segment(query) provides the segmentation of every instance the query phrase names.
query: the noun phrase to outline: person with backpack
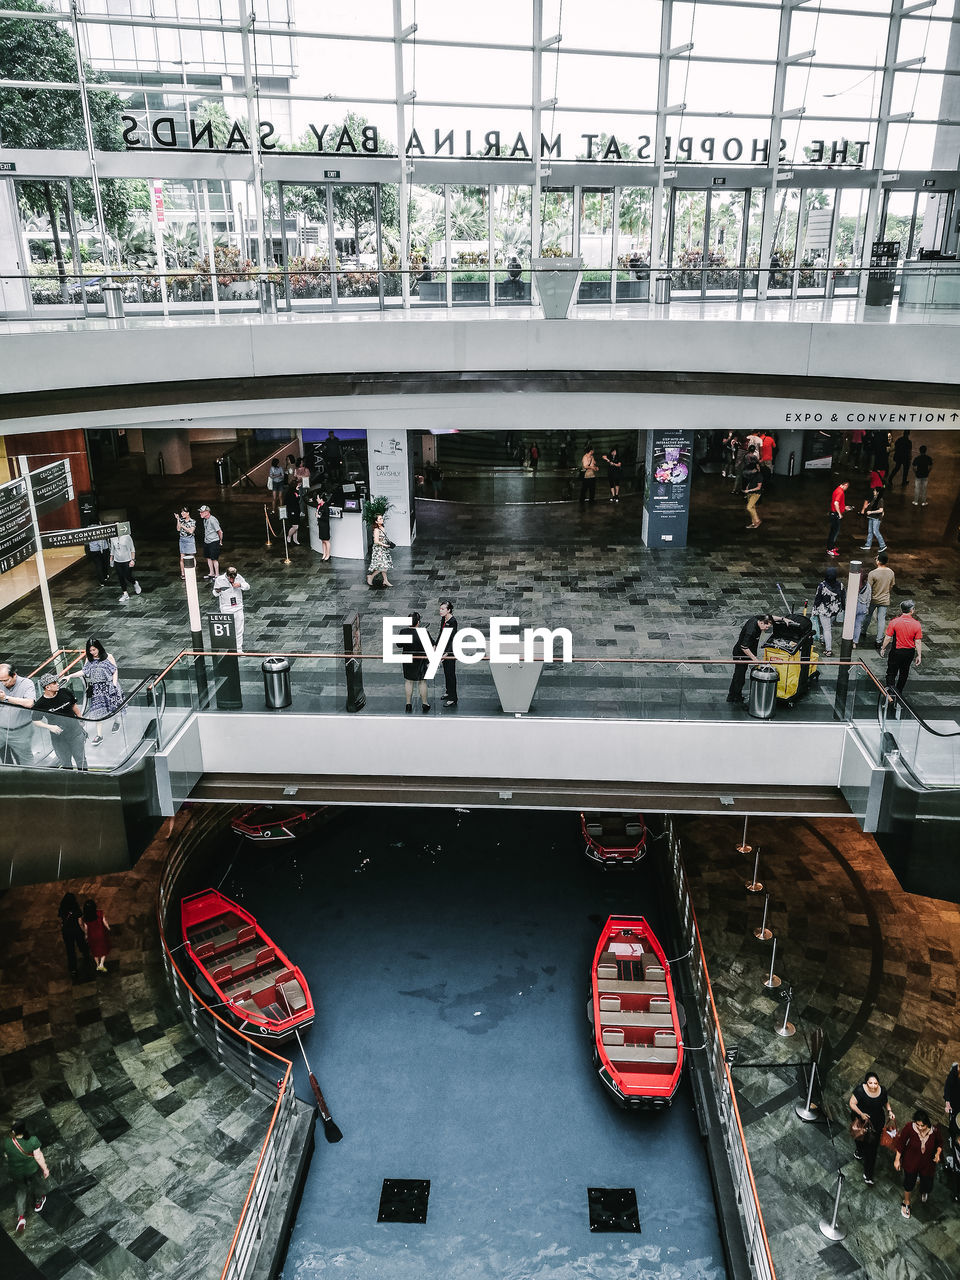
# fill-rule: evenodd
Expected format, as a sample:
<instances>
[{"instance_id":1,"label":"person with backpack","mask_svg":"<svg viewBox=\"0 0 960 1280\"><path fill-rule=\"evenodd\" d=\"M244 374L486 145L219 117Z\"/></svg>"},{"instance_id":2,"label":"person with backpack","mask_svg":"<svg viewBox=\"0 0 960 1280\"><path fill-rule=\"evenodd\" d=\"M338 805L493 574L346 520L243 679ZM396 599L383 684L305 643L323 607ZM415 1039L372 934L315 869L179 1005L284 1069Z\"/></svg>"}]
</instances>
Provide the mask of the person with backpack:
<instances>
[{"instance_id":1,"label":"person with backpack","mask_svg":"<svg viewBox=\"0 0 960 1280\"><path fill-rule=\"evenodd\" d=\"M835 566L829 566L817 588L814 600L813 611L819 622L824 645L824 657L832 656L832 628L834 620L840 617L845 605L845 589L838 579L838 573Z\"/></svg>"}]
</instances>

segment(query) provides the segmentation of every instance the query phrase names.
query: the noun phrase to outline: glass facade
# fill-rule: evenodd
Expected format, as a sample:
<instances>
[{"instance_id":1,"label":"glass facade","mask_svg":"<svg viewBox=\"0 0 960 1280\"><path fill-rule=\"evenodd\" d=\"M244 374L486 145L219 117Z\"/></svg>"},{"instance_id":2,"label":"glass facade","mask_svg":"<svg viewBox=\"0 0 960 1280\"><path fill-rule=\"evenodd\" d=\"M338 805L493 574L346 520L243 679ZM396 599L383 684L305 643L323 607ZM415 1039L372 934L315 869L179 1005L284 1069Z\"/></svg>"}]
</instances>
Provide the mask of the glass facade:
<instances>
[{"instance_id":1,"label":"glass facade","mask_svg":"<svg viewBox=\"0 0 960 1280\"><path fill-rule=\"evenodd\" d=\"M870 243L881 236L900 239L902 260L956 249L956 174L960 157L960 0L939 0L904 11L889 0L847 0L834 6L736 0L493 0L474 12L442 0L324 0L232 0L90 0L75 14L67 0L54 0L45 12L1 19L0 76L0 157L16 155L0 176L14 199L0 200L0 220L17 219L0 237L0 277L26 276L24 306L98 306L98 283L111 270L137 304L239 306L256 298L258 278L270 273L283 306L508 305L529 300L533 256L582 257L581 303L648 299L650 271L671 270L675 297L808 296L862 290ZM76 156L65 168L53 152Z\"/></svg>"}]
</instances>

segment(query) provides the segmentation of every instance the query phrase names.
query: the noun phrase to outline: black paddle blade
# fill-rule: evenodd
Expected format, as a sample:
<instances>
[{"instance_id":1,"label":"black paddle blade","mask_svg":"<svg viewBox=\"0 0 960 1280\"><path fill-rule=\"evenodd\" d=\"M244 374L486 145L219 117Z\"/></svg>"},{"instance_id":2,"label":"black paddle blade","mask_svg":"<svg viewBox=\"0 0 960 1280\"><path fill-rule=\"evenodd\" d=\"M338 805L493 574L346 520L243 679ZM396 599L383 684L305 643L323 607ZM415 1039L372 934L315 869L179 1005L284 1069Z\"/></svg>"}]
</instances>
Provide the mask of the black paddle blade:
<instances>
[{"instance_id":1,"label":"black paddle blade","mask_svg":"<svg viewBox=\"0 0 960 1280\"><path fill-rule=\"evenodd\" d=\"M336 1143L342 1140L343 1134L333 1119L329 1116L323 1119L324 1133L326 1139L328 1143Z\"/></svg>"}]
</instances>

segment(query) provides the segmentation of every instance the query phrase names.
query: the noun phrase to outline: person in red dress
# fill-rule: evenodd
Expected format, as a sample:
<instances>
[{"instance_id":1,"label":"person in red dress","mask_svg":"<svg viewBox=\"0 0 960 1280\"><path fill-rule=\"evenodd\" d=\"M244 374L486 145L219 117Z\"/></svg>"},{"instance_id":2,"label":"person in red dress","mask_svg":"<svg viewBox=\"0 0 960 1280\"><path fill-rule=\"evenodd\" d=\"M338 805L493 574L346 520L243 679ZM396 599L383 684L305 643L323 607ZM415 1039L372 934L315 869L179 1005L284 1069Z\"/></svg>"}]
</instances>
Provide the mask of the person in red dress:
<instances>
[{"instance_id":1,"label":"person in red dress","mask_svg":"<svg viewBox=\"0 0 960 1280\"><path fill-rule=\"evenodd\" d=\"M97 969L102 972L106 972L106 958L111 949L111 943L109 926L102 911L98 909L93 899L86 899L83 911L83 926L89 948Z\"/></svg>"},{"instance_id":2,"label":"person in red dress","mask_svg":"<svg viewBox=\"0 0 960 1280\"><path fill-rule=\"evenodd\" d=\"M936 1166L940 1161L942 1150L941 1132L938 1125L932 1125L929 1115L925 1110L917 1109L911 1122L903 1126L897 1139L897 1147L894 1163L895 1170L904 1172L904 1197L901 1209L902 1217L911 1217L910 1202L911 1194L919 1178L922 1204L926 1202L932 1188Z\"/></svg>"}]
</instances>

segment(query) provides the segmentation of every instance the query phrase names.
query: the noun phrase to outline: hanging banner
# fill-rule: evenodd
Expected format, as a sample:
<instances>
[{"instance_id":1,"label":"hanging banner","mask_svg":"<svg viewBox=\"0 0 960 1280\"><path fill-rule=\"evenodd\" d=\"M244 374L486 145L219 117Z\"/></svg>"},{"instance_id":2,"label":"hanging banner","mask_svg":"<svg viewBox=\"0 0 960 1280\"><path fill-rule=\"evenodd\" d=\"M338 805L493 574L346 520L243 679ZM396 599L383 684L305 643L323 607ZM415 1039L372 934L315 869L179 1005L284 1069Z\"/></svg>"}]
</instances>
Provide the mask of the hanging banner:
<instances>
[{"instance_id":1,"label":"hanging banner","mask_svg":"<svg viewBox=\"0 0 960 1280\"><path fill-rule=\"evenodd\" d=\"M693 432L668 429L652 429L647 432L646 464L642 526L642 541L648 547L684 548L686 544L692 474Z\"/></svg>"},{"instance_id":2,"label":"hanging banner","mask_svg":"<svg viewBox=\"0 0 960 1280\"><path fill-rule=\"evenodd\" d=\"M390 501L390 508L385 515L384 523L389 537L399 546L411 546L415 536L412 461L408 455L407 433L403 430L367 429L367 444L370 492L371 497L384 496Z\"/></svg>"},{"instance_id":3,"label":"hanging banner","mask_svg":"<svg viewBox=\"0 0 960 1280\"><path fill-rule=\"evenodd\" d=\"M41 542L44 549L59 548L85 545L93 541L109 539L129 531L129 522L116 523L92 525L74 529L41 532Z\"/></svg>"}]
</instances>

